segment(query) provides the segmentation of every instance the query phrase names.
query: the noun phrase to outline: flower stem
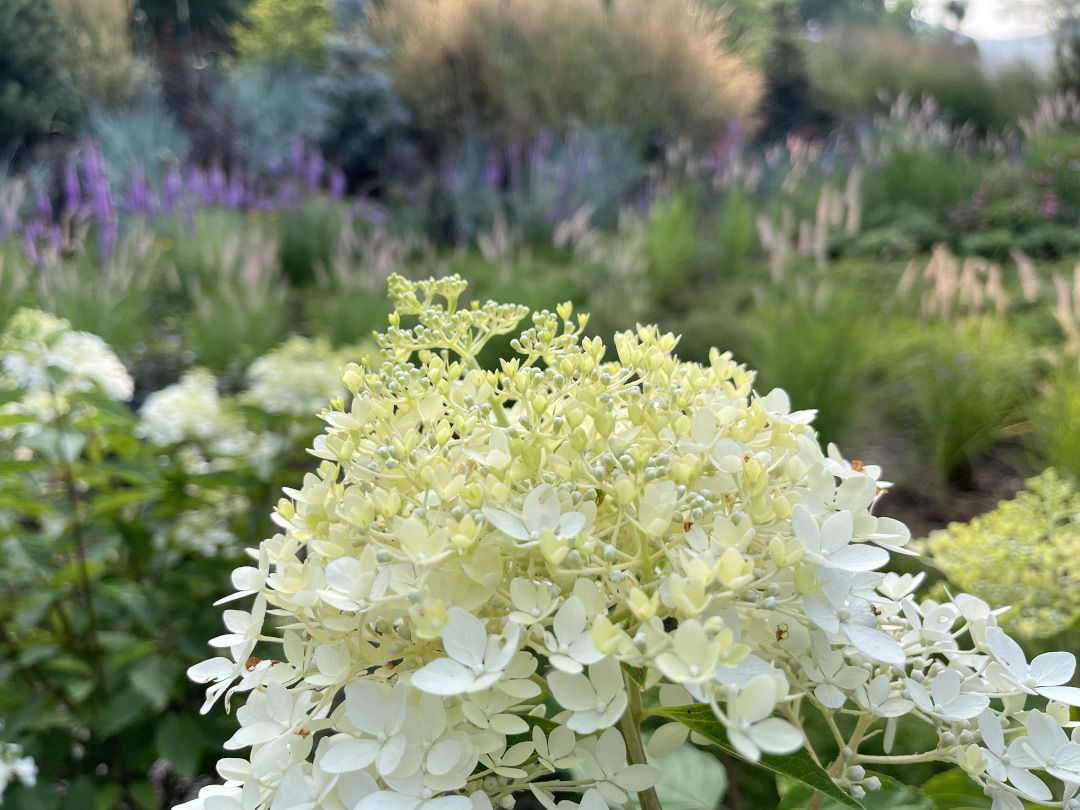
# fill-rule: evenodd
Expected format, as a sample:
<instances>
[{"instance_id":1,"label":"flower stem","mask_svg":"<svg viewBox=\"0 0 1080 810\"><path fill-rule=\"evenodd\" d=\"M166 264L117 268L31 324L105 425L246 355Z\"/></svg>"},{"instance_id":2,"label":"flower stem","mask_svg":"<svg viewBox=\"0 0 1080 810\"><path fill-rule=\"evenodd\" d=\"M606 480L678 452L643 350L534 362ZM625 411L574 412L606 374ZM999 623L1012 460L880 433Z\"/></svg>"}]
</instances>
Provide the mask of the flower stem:
<instances>
[{"instance_id":1,"label":"flower stem","mask_svg":"<svg viewBox=\"0 0 1080 810\"><path fill-rule=\"evenodd\" d=\"M624 683L628 696L628 707L618 724L626 745L629 764L648 764L641 737L640 720L642 712L641 689L624 670L623 675ZM655 788L651 787L638 793L640 810L662 810Z\"/></svg>"}]
</instances>

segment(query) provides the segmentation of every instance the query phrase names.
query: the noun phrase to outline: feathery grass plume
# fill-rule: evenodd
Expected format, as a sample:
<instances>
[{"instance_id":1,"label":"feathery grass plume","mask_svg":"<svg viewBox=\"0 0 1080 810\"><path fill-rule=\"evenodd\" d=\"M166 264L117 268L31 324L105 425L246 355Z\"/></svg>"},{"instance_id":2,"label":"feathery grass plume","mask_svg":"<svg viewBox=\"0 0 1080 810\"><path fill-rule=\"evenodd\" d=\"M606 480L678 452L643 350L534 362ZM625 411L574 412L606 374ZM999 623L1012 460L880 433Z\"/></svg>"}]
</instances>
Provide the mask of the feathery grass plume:
<instances>
[{"instance_id":1,"label":"feathery grass plume","mask_svg":"<svg viewBox=\"0 0 1080 810\"><path fill-rule=\"evenodd\" d=\"M723 133L730 119L751 120L760 94L761 79L724 44L722 18L682 0L623 0L608 7L592 0L555 0L539 4L521 0L394 0L371 11L372 38L389 49L388 66L399 94L411 111L417 126L438 140L461 137L476 124L497 138L527 140L546 129L561 133L575 123L630 127L644 150L650 137L672 128L705 144Z\"/></svg>"}]
</instances>

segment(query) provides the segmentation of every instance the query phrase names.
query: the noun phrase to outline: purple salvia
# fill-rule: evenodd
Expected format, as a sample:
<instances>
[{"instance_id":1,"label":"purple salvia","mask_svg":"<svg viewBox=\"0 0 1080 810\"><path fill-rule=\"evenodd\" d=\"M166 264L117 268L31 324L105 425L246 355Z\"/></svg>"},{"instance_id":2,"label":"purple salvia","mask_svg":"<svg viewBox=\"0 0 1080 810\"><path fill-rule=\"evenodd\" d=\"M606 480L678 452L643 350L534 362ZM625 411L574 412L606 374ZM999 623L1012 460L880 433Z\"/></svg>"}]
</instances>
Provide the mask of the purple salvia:
<instances>
[{"instance_id":1,"label":"purple salvia","mask_svg":"<svg viewBox=\"0 0 1080 810\"><path fill-rule=\"evenodd\" d=\"M267 168L272 175L277 175L283 170L283 161L280 155L274 154L269 159L267 163Z\"/></svg>"},{"instance_id":2,"label":"purple salvia","mask_svg":"<svg viewBox=\"0 0 1080 810\"><path fill-rule=\"evenodd\" d=\"M225 203L228 208L235 209L243 205L246 191L242 173L238 170L234 169L230 176L227 190L225 198Z\"/></svg>"},{"instance_id":3,"label":"purple salvia","mask_svg":"<svg viewBox=\"0 0 1080 810\"><path fill-rule=\"evenodd\" d=\"M48 193L42 191L37 193L35 200L35 213L38 219L42 222L48 222L52 220L52 206Z\"/></svg>"},{"instance_id":4,"label":"purple salvia","mask_svg":"<svg viewBox=\"0 0 1080 810\"><path fill-rule=\"evenodd\" d=\"M494 151L489 151L485 159L483 174L483 184L485 188L492 189L497 188L502 185L503 177L502 167L500 163L498 153Z\"/></svg>"},{"instance_id":5,"label":"purple salvia","mask_svg":"<svg viewBox=\"0 0 1080 810\"><path fill-rule=\"evenodd\" d=\"M77 167L74 162L69 161L65 166L63 176L64 202L65 210L70 211L76 210L81 204L81 190Z\"/></svg>"},{"instance_id":6,"label":"purple salvia","mask_svg":"<svg viewBox=\"0 0 1080 810\"><path fill-rule=\"evenodd\" d=\"M331 199L335 201L339 201L345 196L346 190L346 179L344 174L339 167L335 166L331 170L329 182L329 194Z\"/></svg>"},{"instance_id":7,"label":"purple salvia","mask_svg":"<svg viewBox=\"0 0 1080 810\"><path fill-rule=\"evenodd\" d=\"M224 170L220 166L216 165L210 171L208 180L209 190L209 204L225 202L227 187L227 182Z\"/></svg>"},{"instance_id":8,"label":"purple salvia","mask_svg":"<svg viewBox=\"0 0 1080 810\"><path fill-rule=\"evenodd\" d=\"M50 225L48 231L48 238L51 246L58 251L62 249L63 245L63 233L61 227L55 223Z\"/></svg>"}]
</instances>

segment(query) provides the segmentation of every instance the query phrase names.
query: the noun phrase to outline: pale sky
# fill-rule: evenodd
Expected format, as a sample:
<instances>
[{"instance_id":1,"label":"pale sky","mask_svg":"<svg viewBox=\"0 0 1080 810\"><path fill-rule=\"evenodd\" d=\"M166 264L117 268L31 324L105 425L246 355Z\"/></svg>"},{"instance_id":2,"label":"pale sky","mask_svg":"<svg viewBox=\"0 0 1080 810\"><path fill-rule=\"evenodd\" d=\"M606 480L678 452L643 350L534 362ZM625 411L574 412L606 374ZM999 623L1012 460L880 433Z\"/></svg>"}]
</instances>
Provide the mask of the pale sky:
<instances>
[{"instance_id":1,"label":"pale sky","mask_svg":"<svg viewBox=\"0 0 1080 810\"><path fill-rule=\"evenodd\" d=\"M969 0L961 32L976 39L1007 39L1044 34L1047 30L1041 4L1038 0ZM936 22L940 20L942 10L947 0L923 0L919 5L920 11L928 21Z\"/></svg>"}]
</instances>

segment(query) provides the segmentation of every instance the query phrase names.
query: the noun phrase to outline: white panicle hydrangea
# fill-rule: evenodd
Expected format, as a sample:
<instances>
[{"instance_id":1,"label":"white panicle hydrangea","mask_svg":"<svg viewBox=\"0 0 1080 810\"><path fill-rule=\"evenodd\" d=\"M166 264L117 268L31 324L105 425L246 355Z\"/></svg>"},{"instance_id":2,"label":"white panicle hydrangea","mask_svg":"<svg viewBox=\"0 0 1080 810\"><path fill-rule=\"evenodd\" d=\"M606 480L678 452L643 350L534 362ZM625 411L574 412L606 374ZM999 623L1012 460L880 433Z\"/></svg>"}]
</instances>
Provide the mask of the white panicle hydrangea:
<instances>
[{"instance_id":1,"label":"white panicle hydrangea","mask_svg":"<svg viewBox=\"0 0 1080 810\"><path fill-rule=\"evenodd\" d=\"M235 571L233 599L254 602L225 611L226 633L210 642L223 653L188 672L208 688L205 712L222 696L248 695L219 771L225 784L206 788L184 808L322 808L428 810L510 807L527 790L548 809L599 808L637 794L642 810L657 810L657 769L646 762L639 726L643 715L670 719L649 741L655 754L671 753L686 739L717 742L747 761L802 752L802 767L857 797L881 785L867 766L934 761L959 765L1003 808L1080 791L1080 744L1063 703L1079 704L1070 654L1026 660L997 628L996 611L970 595L941 604L913 596L920 579L883 573L891 551L903 551L910 535L901 523L872 514L883 489L878 470L821 450L807 412L792 413L784 392L754 393L754 374L715 350L706 365L678 361L675 337L647 327L615 336L616 363L599 339L582 338L586 318L573 320L570 305L532 314L532 327L519 331L526 308L494 304L457 308L465 284L458 276L413 284L395 276L390 283L395 312L381 341L383 360L347 366L342 379L352 399L335 398L311 452L322 462L274 510L279 531L252 553L258 563ZM901 715L930 725L938 742L928 750L883 755L862 750L870 738L890 753ZM823 715L841 757L822 761L803 731L808 714ZM492 337L517 331L513 358L485 371L475 359ZM579 764L587 777L563 782L555 771ZM648 713L641 708L646 689L660 692Z\"/></svg>"},{"instance_id":2,"label":"white panicle hydrangea","mask_svg":"<svg viewBox=\"0 0 1080 810\"><path fill-rule=\"evenodd\" d=\"M248 389L239 397L242 402L255 406L266 412L302 417L317 416L331 399L347 394L341 380L341 373L347 362L358 362L364 357L377 353L377 348L372 345L352 347L335 351L325 338L311 339L295 335L267 354L255 360L247 370Z\"/></svg>"},{"instance_id":3,"label":"white panicle hydrangea","mask_svg":"<svg viewBox=\"0 0 1080 810\"><path fill-rule=\"evenodd\" d=\"M3 804L5 789L14 781L18 781L27 787L32 787L36 784L37 774L37 765L32 757L22 755L22 748L18 745L6 743L0 743L0 805Z\"/></svg>"},{"instance_id":4,"label":"white panicle hydrangea","mask_svg":"<svg viewBox=\"0 0 1080 810\"><path fill-rule=\"evenodd\" d=\"M185 371L178 382L148 396L140 409L139 433L152 443L163 446L188 442L209 442L234 435L244 430L240 418L227 410L218 390L215 376L207 369L195 368Z\"/></svg>"},{"instance_id":5,"label":"white panicle hydrangea","mask_svg":"<svg viewBox=\"0 0 1080 810\"><path fill-rule=\"evenodd\" d=\"M25 390L38 408L44 405L44 397L52 400L51 409L63 408L64 398L73 393L87 393L96 389L114 401L129 401L133 395L134 383L122 362L100 337L85 332L73 331L67 321L40 310L25 308L16 311L0 339L0 386Z\"/></svg>"}]
</instances>

